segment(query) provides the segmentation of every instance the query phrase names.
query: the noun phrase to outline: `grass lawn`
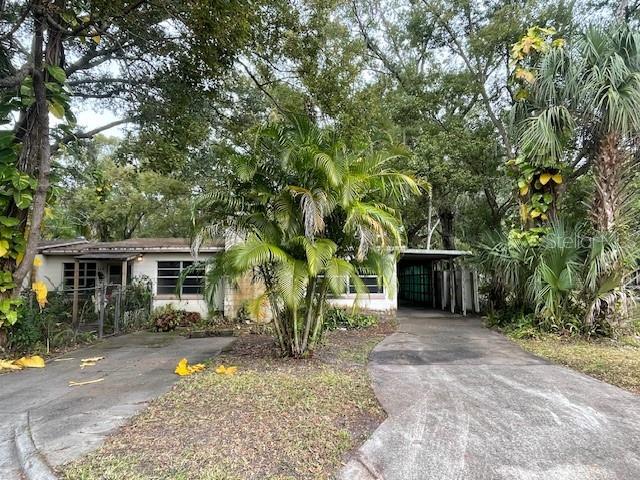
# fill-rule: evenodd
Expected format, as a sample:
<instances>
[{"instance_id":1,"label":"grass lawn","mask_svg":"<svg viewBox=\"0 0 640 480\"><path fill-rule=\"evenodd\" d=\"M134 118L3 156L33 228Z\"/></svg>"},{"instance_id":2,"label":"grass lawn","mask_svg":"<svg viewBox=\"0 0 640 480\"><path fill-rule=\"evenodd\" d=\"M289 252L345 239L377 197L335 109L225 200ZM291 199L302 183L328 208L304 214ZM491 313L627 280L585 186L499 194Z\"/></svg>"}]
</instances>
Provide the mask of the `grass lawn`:
<instances>
[{"instance_id":1,"label":"grass lawn","mask_svg":"<svg viewBox=\"0 0 640 480\"><path fill-rule=\"evenodd\" d=\"M155 401L129 424L110 437L96 452L60 469L61 478L82 480L99 479L200 479L204 480L285 479L327 479L339 469L348 452L360 445L385 417L370 387L366 367L367 358L372 348L395 328L389 322L363 330L331 332L314 358L309 360L277 359L271 337L255 335L241 337L230 352L215 358L205 371L183 379L168 393ZM213 369L219 364L239 366L234 376L217 375Z\"/></svg>"},{"instance_id":2,"label":"grass lawn","mask_svg":"<svg viewBox=\"0 0 640 480\"><path fill-rule=\"evenodd\" d=\"M542 335L536 338L528 339L513 339L526 350L560 364L570 367L604 381L640 394L640 340L633 336L623 337L617 340L609 339L587 340L574 337L560 337L553 335Z\"/></svg>"}]
</instances>

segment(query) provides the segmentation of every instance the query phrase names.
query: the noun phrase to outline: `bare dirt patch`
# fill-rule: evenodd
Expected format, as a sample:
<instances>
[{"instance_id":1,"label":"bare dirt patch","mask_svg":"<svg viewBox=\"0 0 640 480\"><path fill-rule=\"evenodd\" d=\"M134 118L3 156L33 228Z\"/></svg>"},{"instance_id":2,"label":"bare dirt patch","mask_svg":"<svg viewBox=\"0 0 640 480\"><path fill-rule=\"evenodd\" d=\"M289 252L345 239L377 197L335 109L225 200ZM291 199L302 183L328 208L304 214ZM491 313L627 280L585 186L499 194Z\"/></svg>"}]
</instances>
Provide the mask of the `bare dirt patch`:
<instances>
[{"instance_id":1,"label":"bare dirt patch","mask_svg":"<svg viewBox=\"0 0 640 480\"><path fill-rule=\"evenodd\" d=\"M129 424L110 437L100 449L87 457L64 467L60 473L63 478L71 480L116 479L207 479L211 480L270 479L328 479L336 472L349 452L359 446L385 417L370 387L366 369L367 359L372 348L395 328L387 322L374 327L360 330L330 332L314 358L306 360L278 359L272 338L260 335L240 337L231 351L215 358L206 371L183 379L168 393L155 401ZM213 369L220 364L238 366L238 373L230 376L216 374Z\"/></svg>"}]
</instances>

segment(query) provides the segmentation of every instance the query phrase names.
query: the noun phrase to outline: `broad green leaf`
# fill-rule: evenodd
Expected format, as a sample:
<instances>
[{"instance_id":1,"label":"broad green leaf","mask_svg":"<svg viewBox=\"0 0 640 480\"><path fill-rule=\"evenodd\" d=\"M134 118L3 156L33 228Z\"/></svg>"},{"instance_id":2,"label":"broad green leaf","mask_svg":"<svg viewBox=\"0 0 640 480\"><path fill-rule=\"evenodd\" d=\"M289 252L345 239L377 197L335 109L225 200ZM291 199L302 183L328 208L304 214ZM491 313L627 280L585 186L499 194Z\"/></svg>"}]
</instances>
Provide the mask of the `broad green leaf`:
<instances>
[{"instance_id":1,"label":"broad green leaf","mask_svg":"<svg viewBox=\"0 0 640 480\"><path fill-rule=\"evenodd\" d=\"M14 226L20 224L20 220L18 218L12 217L0 216L0 223L5 226L9 227Z\"/></svg>"},{"instance_id":2,"label":"broad green leaf","mask_svg":"<svg viewBox=\"0 0 640 480\"><path fill-rule=\"evenodd\" d=\"M58 66L52 65L48 65L47 70L52 77L57 81L60 83L64 83L67 79L65 71L60 67Z\"/></svg>"},{"instance_id":3,"label":"broad green leaf","mask_svg":"<svg viewBox=\"0 0 640 480\"><path fill-rule=\"evenodd\" d=\"M65 113L65 109L62 105L55 101L50 101L49 104L49 110L56 118L61 119L63 118Z\"/></svg>"}]
</instances>

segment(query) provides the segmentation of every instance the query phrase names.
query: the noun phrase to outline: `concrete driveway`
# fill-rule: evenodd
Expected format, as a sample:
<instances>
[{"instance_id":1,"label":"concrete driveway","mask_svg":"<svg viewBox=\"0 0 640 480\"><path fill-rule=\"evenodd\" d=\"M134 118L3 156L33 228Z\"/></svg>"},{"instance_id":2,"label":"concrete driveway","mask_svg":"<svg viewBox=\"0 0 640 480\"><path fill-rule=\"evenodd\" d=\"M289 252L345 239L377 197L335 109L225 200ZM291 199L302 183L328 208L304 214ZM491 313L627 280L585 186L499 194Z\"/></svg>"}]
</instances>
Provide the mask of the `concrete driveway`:
<instances>
[{"instance_id":1,"label":"concrete driveway","mask_svg":"<svg viewBox=\"0 0 640 480\"><path fill-rule=\"evenodd\" d=\"M178 378L173 371L179 359L186 356L191 363L208 359L230 345L232 338L187 339L178 335L139 332L103 341L91 347L69 353L59 360L48 363L45 369L30 369L17 373L0 375L0 480L10 480L23 478L45 480L52 478L49 466L56 466L77 458L97 447L107 435L144 407L152 399L167 391ZM80 359L95 356L106 357L94 366L80 370ZM84 381L104 378L98 383L69 388L69 381Z\"/></svg>"},{"instance_id":2,"label":"concrete driveway","mask_svg":"<svg viewBox=\"0 0 640 480\"><path fill-rule=\"evenodd\" d=\"M339 474L342 480L449 480L501 479L518 480L640 480L640 397L615 387L530 355L500 335L483 327L480 320L419 311L400 311L400 330L380 343L371 356L370 371L376 395L389 416Z\"/></svg>"}]
</instances>

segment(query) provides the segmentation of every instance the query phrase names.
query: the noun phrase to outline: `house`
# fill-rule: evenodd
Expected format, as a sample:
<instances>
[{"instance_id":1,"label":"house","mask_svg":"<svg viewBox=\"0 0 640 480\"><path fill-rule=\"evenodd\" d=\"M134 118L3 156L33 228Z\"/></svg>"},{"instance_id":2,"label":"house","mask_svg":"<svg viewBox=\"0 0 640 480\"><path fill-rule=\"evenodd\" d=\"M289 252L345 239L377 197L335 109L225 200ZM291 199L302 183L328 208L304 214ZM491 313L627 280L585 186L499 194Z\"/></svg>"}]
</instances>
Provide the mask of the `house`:
<instances>
[{"instance_id":1,"label":"house","mask_svg":"<svg viewBox=\"0 0 640 480\"><path fill-rule=\"evenodd\" d=\"M159 307L170 303L178 308L198 312L205 315L211 310L224 312L225 316L235 316L245 301L260 294L260 287L249 276L235 285L225 284L218 288L213 306L207 305L202 296L203 272L197 270L187 274L179 296L176 291L181 273L195 262L187 238L142 238L111 242L95 242L80 238L72 240L42 241L38 250L42 265L34 271L37 280L43 280L50 289L65 289L71 291L90 291L100 285L115 285L126 286L135 277L145 276L150 280L153 296L153 307ZM400 305L458 311L465 314L469 311L479 312L477 274L457 265L456 259L471 254L465 251L404 249L397 264L397 285L390 289L385 285L379 285L376 276L368 275L361 277L369 290L369 295L357 299L358 305L361 309L394 313ZM203 245L199 253L200 260L213 256L225 249L225 241L221 239ZM333 305L348 307L353 306L356 299L355 290L349 285L347 294L329 299Z\"/></svg>"}]
</instances>

